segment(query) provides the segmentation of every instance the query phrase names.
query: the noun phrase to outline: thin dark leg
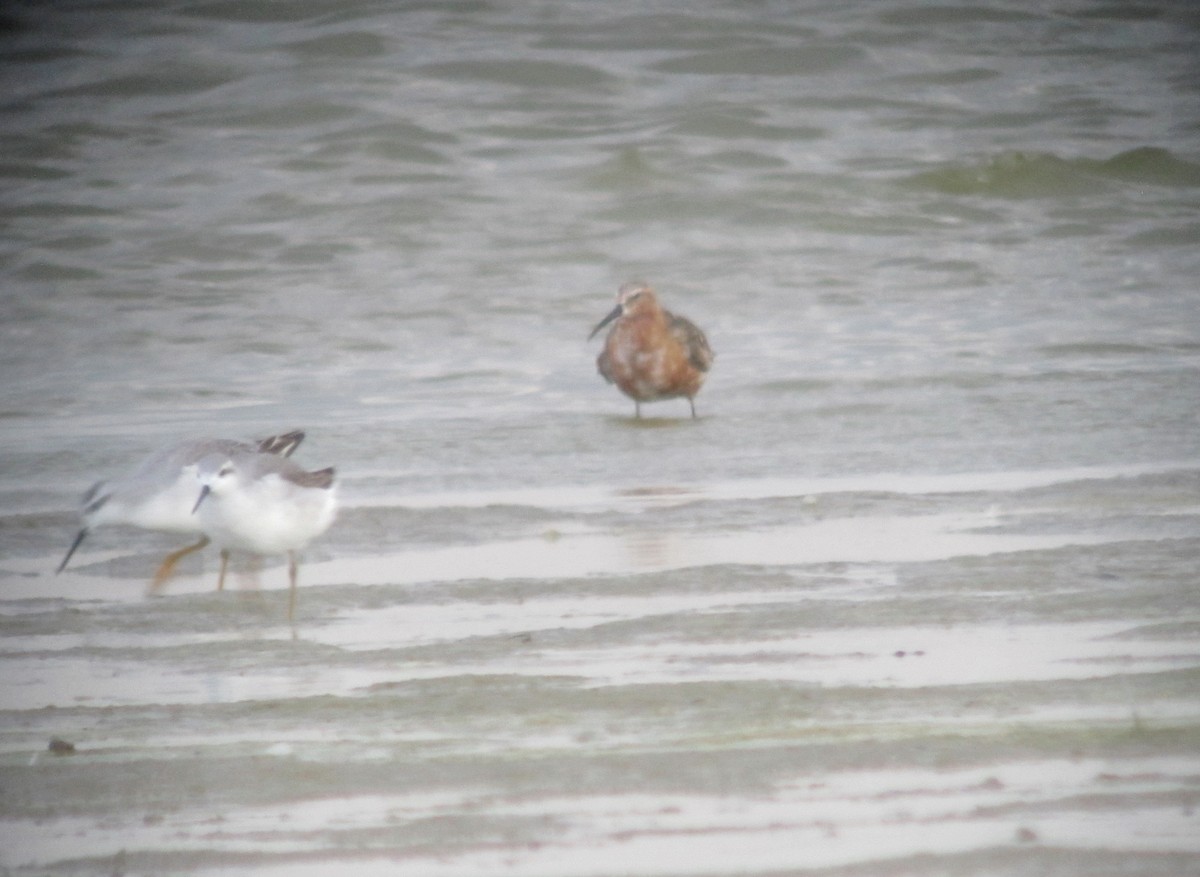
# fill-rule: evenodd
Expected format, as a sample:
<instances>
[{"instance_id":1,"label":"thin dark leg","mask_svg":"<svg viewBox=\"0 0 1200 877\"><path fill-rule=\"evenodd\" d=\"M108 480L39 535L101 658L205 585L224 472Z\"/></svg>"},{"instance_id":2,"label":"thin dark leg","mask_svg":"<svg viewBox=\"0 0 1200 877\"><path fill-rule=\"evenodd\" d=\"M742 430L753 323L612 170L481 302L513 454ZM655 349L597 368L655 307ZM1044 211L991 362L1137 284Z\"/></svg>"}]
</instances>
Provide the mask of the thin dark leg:
<instances>
[{"instance_id":1,"label":"thin dark leg","mask_svg":"<svg viewBox=\"0 0 1200 877\"><path fill-rule=\"evenodd\" d=\"M222 549L220 553L220 567L217 591L223 591L229 555L228 549Z\"/></svg>"},{"instance_id":2,"label":"thin dark leg","mask_svg":"<svg viewBox=\"0 0 1200 877\"><path fill-rule=\"evenodd\" d=\"M691 416L693 420L698 418L697 417L693 399L690 397L688 397L689 404L691 408Z\"/></svg>"}]
</instances>

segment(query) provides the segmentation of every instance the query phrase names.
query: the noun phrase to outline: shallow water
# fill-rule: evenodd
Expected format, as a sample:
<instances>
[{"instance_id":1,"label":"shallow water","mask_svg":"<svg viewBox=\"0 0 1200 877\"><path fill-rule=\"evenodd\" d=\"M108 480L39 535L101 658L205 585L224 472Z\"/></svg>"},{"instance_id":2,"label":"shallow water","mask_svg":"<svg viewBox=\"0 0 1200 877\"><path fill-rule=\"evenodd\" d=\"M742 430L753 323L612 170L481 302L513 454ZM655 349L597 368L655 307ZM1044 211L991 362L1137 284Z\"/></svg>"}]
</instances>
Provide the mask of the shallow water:
<instances>
[{"instance_id":1,"label":"shallow water","mask_svg":"<svg viewBox=\"0 0 1200 877\"><path fill-rule=\"evenodd\" d=\"M347 864L366 874L1177 874L1200 872L1200 404L1196 277L1200 272L1200 17L1188 2L967 5L646 3L625 11L599 5L188 2L158 9L120 1L11 8L0 21L0 267L0 862L0 873L320 875ZM217 594L214 553L190 557L161 597L144 596L156 563L182 540L133 530L97 530L59 577L80 493L167 441L194 435L258 436L300 426L309 433L298 461L339 467L342 514L304 556L296 625L286 624L286 569L237 558L230 588ZM634 407L596 375L588 331L635 276L704 328L718 356L693 422L681 401Z\"/></svg>"}]
</instances>

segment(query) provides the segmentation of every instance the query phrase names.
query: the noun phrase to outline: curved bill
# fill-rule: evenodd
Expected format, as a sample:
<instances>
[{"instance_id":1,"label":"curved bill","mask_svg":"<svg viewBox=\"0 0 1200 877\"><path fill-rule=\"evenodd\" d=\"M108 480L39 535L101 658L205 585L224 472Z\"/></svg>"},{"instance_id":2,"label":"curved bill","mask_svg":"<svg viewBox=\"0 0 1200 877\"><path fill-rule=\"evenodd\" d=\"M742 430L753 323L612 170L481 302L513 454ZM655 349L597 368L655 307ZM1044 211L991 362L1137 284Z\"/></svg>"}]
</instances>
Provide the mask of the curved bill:
<instances>
[{"instance_id":1,"label":"curved bill","mask_svg":"<svg viewBox=\"0 0 1200 877\"><path fill-rule=\"evenodd\" d=\"M203 485L197 500L191 512L195 514L202 503L209 494L211 490L210 485Z\"/></svg>"},{"instance_id":2,"label":"curved bill","mask_svg":"<svg viewBox=\"0 0 1200 877\"><path fill-rule=\"evenodd\" d=\"M61 573L68 563L70 559L79 546L84 540L88 534L89 530L85 527L79 531L62 561L56 570L56 574Z\"/></svg>"},{"instance_id":3,"label":"curved bill","mask_svg":"<svg viewBox=\"0 0 1200 877\"><path fill-rule=\"evenodd\" d=\"M589 341L603 328L622 314L622 307L619 303L606 317L597 324L588 337Z\"/></svg>"}]
</instances>

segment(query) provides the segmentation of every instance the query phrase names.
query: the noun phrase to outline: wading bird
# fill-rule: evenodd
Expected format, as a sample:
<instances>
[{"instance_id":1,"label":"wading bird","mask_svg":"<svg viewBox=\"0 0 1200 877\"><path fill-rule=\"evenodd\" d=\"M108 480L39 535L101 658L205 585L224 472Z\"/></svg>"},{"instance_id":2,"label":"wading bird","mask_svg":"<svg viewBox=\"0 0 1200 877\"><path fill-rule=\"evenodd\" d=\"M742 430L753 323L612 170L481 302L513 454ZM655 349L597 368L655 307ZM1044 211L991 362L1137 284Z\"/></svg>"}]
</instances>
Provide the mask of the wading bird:
<instances>
[{"instance_id":1,"label":"wading bird","mask_svg":"<svg viewBox=\"0 0 1200 877\"><path fill-rule=\"evenodd\" d=\"M156 531L200 534L199 541L168 554L156 572L149 589L151 594L160 589L170 577L181 558L206 546L209 542L192 511L196 494L196 467L200 460L214 453L228 455L236 453L288 457L305 438L304 431L295 431L248 443L234 440L205 438L186 441L162 449L146 458L132 471L121 477L97 482L84 495L81 501L80 515L83 525L56 571L60 573L92 529L106 525L129 525Z\"/></svg>"},{"instance_id":2,"label":"wading bird","mask_svg":"<svg viewBox=\"0 0 1200 877\"><path fill-rule=\"evenodd\" d=\"M205 534L221 547L220 581L222 585L230 550L237 550L259 555L287 554L289 563L289 622L294 618L298 567L297 552L328 529L335 517L337 508L334 468L308 472L290 460L268 455L238 453L210 455L199 462L193 488L193 512Z\"/></svg>"},{"instance_id":3,"label":"wading bird","mask_svg":"<svg viewBox=\"0 0 1200 877\"><path fill-rule=\"evenodd\" d=\"M699 391L712 364L714 355L703 332L693 322L662 309L652 288L642 283L627 283L620 287L616 306L591 332L589 340L607 325L615 320L597 360L598 373L635 401L635 416L640 417L640 403L682 397L688 400L692 416L696 417L694 398Z\"/></svg>"}]
</instances>

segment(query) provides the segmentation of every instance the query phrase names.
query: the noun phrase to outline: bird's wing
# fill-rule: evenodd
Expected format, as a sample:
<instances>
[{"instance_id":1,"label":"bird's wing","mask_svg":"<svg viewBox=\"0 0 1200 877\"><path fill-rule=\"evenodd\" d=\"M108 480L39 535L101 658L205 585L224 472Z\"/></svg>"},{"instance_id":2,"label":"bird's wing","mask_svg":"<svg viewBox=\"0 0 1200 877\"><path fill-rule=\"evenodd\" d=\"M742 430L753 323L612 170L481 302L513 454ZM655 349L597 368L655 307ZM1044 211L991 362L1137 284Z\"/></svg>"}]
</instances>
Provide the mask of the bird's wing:
<instances>
[{"instance_id":1,"label":"bird's wing","mask_svg":"<svg viewBox=\"0 0 1200 877\"><path fill-rule=\"evenodd\" d=\"M256 442L257 450L261 453L275 454L286 457L290 456L306 436L301 429L286 433L267 437Z\"/></svg>"},{"instance_id":2,"label":"bird's wing","mask_svg":"<svg viewBox=\"0 0 1200 877\"><path fill-rule=\"evenodd\" d=\"M310 472L306 471L288 471L282 474L285 479L299 486L304 487L327 489L331 487L334 481L335 471L332 467Z\"/></svg>"},{"instance_id":3,"label":"bird's wing","mask_svg":"<svg viewBox=\"0 0 1200 877\"><path fill-rule=\"evenodd\" d=\"M610 384L614 382L611 366L611 362L606 348L597 356L597 372Z\"/></svg>"},{"instance_id":4,"label":"bird's wing","mask_svg":"<svg viewBox=\"0 0 1200 877\"><path fill-rule=\"evenodd\" d=\"M714 358L714 354L703 331L688 319L673 314L667 313L669 331L684 347L693 366L700 371L708 371L712 364Z\"/></svg>"}]
</instances>

